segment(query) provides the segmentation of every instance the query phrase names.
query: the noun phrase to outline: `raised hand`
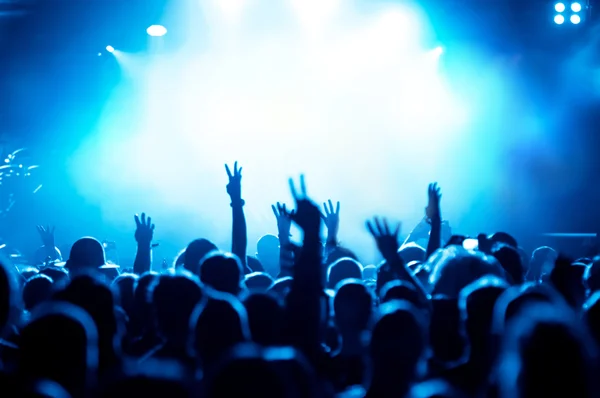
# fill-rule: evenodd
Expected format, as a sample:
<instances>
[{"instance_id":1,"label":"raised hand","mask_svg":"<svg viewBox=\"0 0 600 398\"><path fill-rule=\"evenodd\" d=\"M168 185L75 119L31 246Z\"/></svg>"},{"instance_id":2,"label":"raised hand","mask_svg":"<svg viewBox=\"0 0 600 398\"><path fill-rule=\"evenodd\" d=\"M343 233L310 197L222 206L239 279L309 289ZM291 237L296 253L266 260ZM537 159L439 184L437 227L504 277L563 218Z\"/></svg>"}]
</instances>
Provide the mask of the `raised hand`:
<instances>
[{"instance_id":1,"label":"raised hand","mask_svg":"<svg viewBox=\"0 0 600 398\"><path fill-rule=\"evenodd\" d=\"M41 239L43 245L46 247L52 248L54 251L55 243L55 236L54 238L55 227L46 226L46 227L38 225L36 228Z\"/></svg>"},{"instance_id":2,"label":"raised hand","mask_svg":"<svg viewBox=\"0 0 600 398\"><path fill-rule=\"evenodd\" d=\"M242 201L241 194L241 188L242 170L241 166L238 170L238 164L237 160L234 164L233 173L231 171L228 165L226 163L225 167L229 180L226 188L229 195L231 199L232 203L237 203Z\"/></svg>"},{"instance_id":3,"label":"raised hand","mask_svg":"<svg viewBox=\"0 0 600 398\"><path fill-rule=\"evenodd\" d=\"M297 189L292 178L289 179L289 184L291 192L296 204L296 212L292 215L292 219L305 233L305 239L307 235L316 235L318 237L320 228L321 218L321 214L318 206L307 197L305 181L303 174L300 177L300 194Z\"/></svg>"},{"instance_id":4,"label":"raised hand","mask_svg":"<svg viewBox=\"0 0 600 398\"><path fill-rule=\"evenodd\" d=\"M425 210L426 217L429 221L434 220L441 220L440 200L442 196L440 189L436 183L430 183L428 189L428 204Z\"/></svg>"},{"instance_id":5,"label":"raised hand","mask_svg":"<svg viewBox=\"0 0 600 398\"><path fill-rule=\"evenodd\" d=\"M400 222L395 228L391 230L386 219L380 219L375 217L373 222L367 220L366 227L374 238L380 252L386 261L391 262L396 261L398 257L397 253L399 248L398 237L400 232L401 224Z\"/></svg>"},{"instance_id":6,"label":"raised hand","mask_svg":"<svg viewBox=\"0 0 600 398\"><path fill-rule=\"evenodd\" d=\"M155 226L152 222L151 217L146 217L146 213L142 213L141 218L136 214L134 218L136 225L135 238L138 244L145 244L150 245L152 241L154 232Z\"/></svg>"},{"instance_id":7,"label":"raised hand","mask_svg":"<svg viewBox=\"0 0 600 398\"><path fill-rule=\"evenodd\" d=\"M321 216L328 230L328 240L332 239L335 240L337 236L339 229L339 225L340 217L339 219L340 207L340 201L337 202L335 210L332 201L328 199L328 202L323 204L324 214L322 212Z\"/></svg>"},{"instance_id":8,"label":"raised hand","mask_svg":"<svg viewBox=\"0 0 600 398\"><path fill-rule=\"evenodd\" d=\"M293 215L295 214L295 210L288 211L285 204L281 205L278 201L277 204L271 206L277 221L278 232L280 240L285 240L289 239L292 220Z\"/></svg>"}]
</instances>

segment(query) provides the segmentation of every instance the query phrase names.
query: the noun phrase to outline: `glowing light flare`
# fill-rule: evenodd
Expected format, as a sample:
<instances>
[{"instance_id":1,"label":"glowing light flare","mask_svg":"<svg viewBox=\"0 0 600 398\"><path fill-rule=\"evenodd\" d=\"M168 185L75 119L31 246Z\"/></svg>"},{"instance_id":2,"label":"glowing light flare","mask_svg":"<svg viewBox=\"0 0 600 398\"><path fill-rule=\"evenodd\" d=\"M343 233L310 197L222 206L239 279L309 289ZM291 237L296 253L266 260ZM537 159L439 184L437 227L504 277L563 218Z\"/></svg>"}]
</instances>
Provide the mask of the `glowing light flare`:
<instances>
[{"instance_id":1,"label":"glowing light flare","mask_svg":"<svg viewBox=\"0 0 600 398\"><path fill-rule=\"evenodd\" d=\"M106 45L106 51L110 53L114 53L115 50L113 46L108 45L107 47Z\"/></svg>"},{"instance_id":2,"label":"glowing light flare","mask_svg":"<svg viewBox=\"0 0 600 398\"><path fill-rule=\"evenodd\" d=\"M341 2L341 0L290 0L290 5L295 15L303 26L308 29L314 29L323 27L338 10Z\"/></svg>"},{"instance_id":3,"label":"glowing light flare","mask_svg":"<svg viewBox=\"0 0 600 398\"><path fill-rule=\"evenodd\" d=\"M573 24L579 24L581 21L581 19L579 15L572 15L570 18L570 22Z\"/></svg>"},{"instance_id":4,"label":"glowing light flare","mask_svg":"<svg viewBox=\"0 0 600 398\"><path fill-rule=\"evenodd\" d=\"M571 4L571 10L574 12L580 12L582 9L581 3L575 2Z\"/></svg>"},{"instance_id":5,"label":"glowing light flare","mask_svg":"<svg viewBox=\"0 0 600 398\"><path fill-rule=\"evenodd\" d=\"M563 24L565 21L565 19L563 15L556 15L554 18L554 22L559 25Z\"/></svg>"},{"instance_id":6,"label":"glowing light flare","mask_svg":"<svg viewBox=\"0 0 600 398\"><path fill-rule=\"evenodd\" d=\"M560 2L562 3L556 3L554 7L555 11L560 13L565 11L566 7L564 3Z\"/></svg>"},{"instance_id":7,"label":"glowing light flare","mask_svg":"<svg viewBox=\"0 0 600 398\"><path fill-rule=\"evenodd\" d=\"M156 37L161 37L167 34L167 28L161 25L152 25L148 27L146 31L149 36Z\"/></svg>"},{"instance_id":8,"label":"glowing light flare","mask_svg":"<svg viewBox=\"0 0 600 398\"><path fill-rule=\"evenodd\" d=\"M230 22L234 22L239 20L243 11L246 7L248 2L247 0L213 0L214 5L218 8L224 18Z\"/></svg>"},{"instance_id":9,"label":"glowing light flare","mask_svg":"<svg viewBox=\"0 0 600 398\"><path fill-rule=\"evenodd\" d=\"M382 13L374 20L366 34L372 50L380 52L389 52L400 51L406 54L412 51L422 51L421 41L423 32L422 21L416 10L408 7L394 8L386 10Z\"/></svg>"}]
</instances>

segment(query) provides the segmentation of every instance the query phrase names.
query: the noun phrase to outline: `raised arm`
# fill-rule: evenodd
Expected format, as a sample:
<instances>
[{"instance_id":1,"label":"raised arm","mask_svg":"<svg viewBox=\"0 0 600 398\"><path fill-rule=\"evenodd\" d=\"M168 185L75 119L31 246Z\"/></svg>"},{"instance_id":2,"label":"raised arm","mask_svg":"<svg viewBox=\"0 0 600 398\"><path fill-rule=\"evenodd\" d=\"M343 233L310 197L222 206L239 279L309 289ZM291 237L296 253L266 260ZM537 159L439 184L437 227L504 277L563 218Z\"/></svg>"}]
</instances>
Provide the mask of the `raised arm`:
<instances>
[{"instance_id":1,"label":"raised arm","mask_svg":"<svg viewBox=\"0 0 600 398\"><path fill-rule=\"evenodd\" d=\"M423 303L428 302L428 296L422 285L405 266L404 262L398 253L399 246L398 241L398 236L400 231L401 223L391 230L385 219L374 218L373 222L367 221L367 228L375 240L378 248L385 261L384 268L386 266L385 273L394 275L399 279L403 280L413 285L417 290Z\"/></svg>"},{"instance_id":2,"label":"raised arm","mask_svg":"<svg viewBox=\"0 0 600 398\"><path fill-rule=\"evenodd\" d=\"M55 246L55 227L51 227L37 226L37 230L40 237L42 243L42 247L37 251L43 253L43 259L39 259L44 263L48 260L52 261L61 260L61 256L60 252Z\"/></svg>"},{"instance_id":3,"label":"raised arm","mask_svg":"<svg viewBox=\"0 0 600 398\"><path fill-rule=\"evenodd\" d=\"M303 230L304 234L303 244L293 268L293 280L290 292L287 297L287 317L288 334L292 344L301 349L309 359L315 360L320 351L321 307L324 284L321 266L321 247L320 237L321 215L319 209L306 195L306 190L303 176L300 176L300 192L298 192L292 180L290 180L290 188L296 203L296 212L291 219Z\"/></svg>"},{"instance_id":4,"label":"raised arm","mask_svg":"<svg viewBox=\"0 0 600 398\"><path fill-rule=\"evenodd\" d=\"M242 168L238 168L237 160L234 164L233 174L228 165L225 165L226 170L229 180L227 187L227 192L230 197L232 212L232 247L231 252L239 257L246 273L251 272L248 267L247 262L247 229L245 216L243 208L246 202L242 199L241 190Z\"/></svg>"},{"instance_id":5,"label":"raised arm","mask_svg":"<svg viewBox=\"0 0 600 398\"><path fill-rule=\"evenodd\" d=\"M272 205L272 210L277 220L278 236L280 245L279 258L280 271L278 277L292 276L294 256L290 239L290 234L292 218L295 213L295 210L288 211L285 204L278 203L276 205Z\"/></svg>"},{"instance_id":6,"label":"raised arm","mask_svg":"<svg viewBox=\"0 0 600 398\"><path fill-rule=\"evenodd\" d=\"M340 210L340 202L338 201L334 210L333 202L329 199L328 202L323 204L324 212L321 216L327 228L327 232L326 247L328 253L334 249L338 246L338 237L340 217L339 218Z\"/></svg>"},{"instance_id":7,"label":"raised arm","mask_svg":"<svg viewBox=\"0 0 600 398\"><path fill-rule=\"evenodd\" d=\"M427 259L437 250L442 246L441 242L442 236L442 222L440 204L441 196L440 189L436 183L431 183L428 188L428 205L425 210L426 216L431 226L431 231L427 247L426 254Z\"/></svg>"},{"instance_id":8,"label":"raised arm","mask_svg":"<svg viewBox=\"0 0 600 398\"><path fill-rule=\"evenodd\" d=\"M136 224L135 239L137 243L137 250L134 262L134 273L140 275L151 270L151 265L152 257L151 253L153 236L155 226L152 222L151 217L146 217L146 213L142 213L141 218L136 214L134 218Z\"/></svg>"}]
</instances>

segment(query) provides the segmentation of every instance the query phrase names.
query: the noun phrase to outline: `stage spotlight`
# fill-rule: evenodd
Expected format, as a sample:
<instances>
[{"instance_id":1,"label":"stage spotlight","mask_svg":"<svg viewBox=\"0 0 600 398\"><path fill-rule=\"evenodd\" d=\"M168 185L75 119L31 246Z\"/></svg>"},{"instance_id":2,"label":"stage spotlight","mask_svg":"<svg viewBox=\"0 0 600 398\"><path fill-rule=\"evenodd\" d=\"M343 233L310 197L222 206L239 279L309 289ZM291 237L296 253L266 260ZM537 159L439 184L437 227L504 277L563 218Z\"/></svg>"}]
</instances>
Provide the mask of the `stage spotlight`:
<instances>
[{"instance_id":1,"label":"stage spotlight","mask_svg":"<svg viewBox=\"0 0 600 398\"><path fill-rule=\"evenodd\" d=\"M559 25L563 24L565 20L564 16L562 15L556 15L554 18L554 22Z\"/></svg>"},{"instance_id":2,"label":"stage spotlight","mask_svg":"<svg viewBox=\"0 0 600 398\"><path fill-rule=\"evenodd\" d=\"M582 9L581 3L575 2L571 4L571 10L574 12L580 12Z\"/></svg>"},{"instance_id":3,"label":"stage spotlight","mask_svg":"<svg viewBox=\"0 0 600 398\"><path fill-rule=\"evenodd\" d=\"M564 3L556 3L554 8L555 8L556 11L560 13L565 11L566 7Z\"/></svg>"},{"instance_id":4,"label":"stage spotlight","mask_svg":"<svg viewBox=\"0 0 600 398\"><path fill-rule=\"evenodd\" d=\"M572 24L578 24L582 21L581 20L580 16L575 14L576 15L571 15L570 20Z\"/></svg>"},{"instance_id":5,"label":"stage spotlight","mask_svg":"<svg viewBox=\"0 0 600 398\"><path fill-rule=\"evenodd\" d=\"M167 30L164 26L160 25L151 25L151 26L147 28L147 33L149 36L158 37L164 36L167 32Z\"/></svg>"},{"instance_id":6,"label":"stage spotlight","mask_svg":"<svg viewBox=\"0 0 600 398\"><path fill-rule=\"evenodd\" d=\"M438 55L439 56L443 54L443 51L444 53L443 47L439 46L437 47L433 50L435 55Z\"/></svg>"},{"instance_id":7,"label":"stage spotlight","mask_svg":"<svg viewBox=\"0 0 600 398\"><path fill-rule=\"evenodd\" d=\"M107 46L106 47L106 51L108 51L110 53L114 53L115 50L114 47L113 47L109 45Z\"/></svg>"}]
</instances>

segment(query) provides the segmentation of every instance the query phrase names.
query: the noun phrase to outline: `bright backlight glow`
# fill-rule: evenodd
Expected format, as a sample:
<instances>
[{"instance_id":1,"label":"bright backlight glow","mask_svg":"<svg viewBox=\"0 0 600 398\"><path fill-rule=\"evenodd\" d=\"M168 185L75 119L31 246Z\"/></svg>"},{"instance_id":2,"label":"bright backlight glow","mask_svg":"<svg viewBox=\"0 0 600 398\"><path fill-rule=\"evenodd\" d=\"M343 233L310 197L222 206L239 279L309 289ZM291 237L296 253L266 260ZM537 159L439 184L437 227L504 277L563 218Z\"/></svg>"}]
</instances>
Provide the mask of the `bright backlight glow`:
<instances>
[{"instance_id":1,"label":"bright backlight glow","mask_svg":"<svg viewBox=\"0 0 600 398\"><path fill-rule=\"evenodd\" d=\"M555 23L560 25L564 23L565 19L563 15L557 15L554 17L554 21Z\"/></svg>"},{"instance_id":2,"label":"bright backlight glow","mask_svg":"<svg viewBox=\"0 0 600 398\"><path fill-rule=\"evenodd\" d=\"M571 4L571 10L574 12L580 12L582 8L581 4L577 2L575 2Z\"/></svg>"},{"instance_id":3,"label":"bright backlight glow","mask_svg":"<svg viewBox=\"0 0 600 398\"><path fill-rule=\"evenodd\" d=\"M570 18L571 23L574 24L579 24L581 21L581 19L579 15L572 15Z\"/></svg>"},{"instance_id":4,"label":"bright backlight glow","mask_svg":"<svg viewBox=\"0 0 600 398\"><path fill-rule=\"evenodd\" d=\"M564 12L566 8L564 3L559 3L555 4L555 7L554 7L557 12Z\"/></svg>"},{"instance_id":5,"label":"bright backlight glow","mask_svg":"<svg viewBox=\"0 0 600 398\"><path fill-rule=\"evenodd\" d=\"M108 53L113 53L115 51L114 47L113 47L109 45L107 46L106 47L106 51L110 52Z\"/></svg>"},{"instance_id":6,"label":"bright backlight glow","mask_svg":"<svg viewBox=\"0 0 600 398\"><path fill-rule=\"evenodd\" d=\"M147 28L147 33L149 36L156 37L160 37L166 35L167 31L166 27L165 27L161 25L152 25Z\"/></svg>"}]
</instances>

